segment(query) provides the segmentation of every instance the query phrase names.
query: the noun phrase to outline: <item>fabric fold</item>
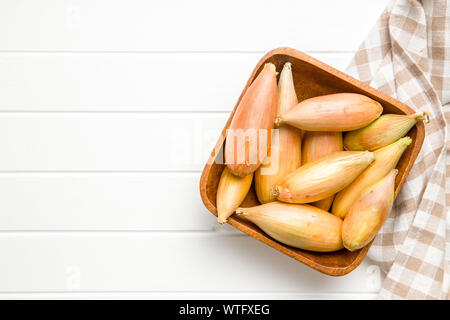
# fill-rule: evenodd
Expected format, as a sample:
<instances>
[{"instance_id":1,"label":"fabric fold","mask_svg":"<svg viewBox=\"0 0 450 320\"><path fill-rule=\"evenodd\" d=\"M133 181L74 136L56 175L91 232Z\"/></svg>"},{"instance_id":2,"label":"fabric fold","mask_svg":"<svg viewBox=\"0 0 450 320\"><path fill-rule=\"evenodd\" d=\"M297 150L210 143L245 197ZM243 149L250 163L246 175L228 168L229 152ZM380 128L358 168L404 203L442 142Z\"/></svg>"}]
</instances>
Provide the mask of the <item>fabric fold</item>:
<instances>
[{"instance_id":1,"label":"fabric fold","mask_svg":"<svg viewBox=\"0 0 450 320\"><path fill-rule=\"evenodd\" d=\"M450 9L446 1L440 0L393 0L389 4L370 33L358 50L348 68L347 73L401 101L417 111L428 111L431 115L431 121L426 127L426 134L424 144L405 184L398 196L391 214L376 239L368 255L387 274L378 297L382 299L449 299L450 257L450 231L449 204L450 194L446 190L446 185L450 186L450 157L447 146L450 144L448 140L446 116L450 120L450 46Z\"/></svg>"}]
</instances>

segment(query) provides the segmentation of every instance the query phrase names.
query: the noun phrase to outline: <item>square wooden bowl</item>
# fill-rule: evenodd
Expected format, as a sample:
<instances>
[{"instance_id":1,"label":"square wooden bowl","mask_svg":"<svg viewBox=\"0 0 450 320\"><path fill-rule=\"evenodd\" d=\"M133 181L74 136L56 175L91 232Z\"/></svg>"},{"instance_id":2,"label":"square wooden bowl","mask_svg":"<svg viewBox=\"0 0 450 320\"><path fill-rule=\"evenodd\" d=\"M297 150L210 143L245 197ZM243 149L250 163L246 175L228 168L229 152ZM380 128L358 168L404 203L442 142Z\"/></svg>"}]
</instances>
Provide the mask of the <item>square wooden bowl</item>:
<instances>
[{"instance_id":1,"label":"square wooden bowl","mask_svg":"<svg viewBox=\"0 0 450 320\"><path fill-rule=\"evenodd\" d=\"M216 215L216 193L220 177L224 167L222 157L222 152L225 139L225 132L230 124L240 100L265 63L270 62L275 64L278 72L280 72L285 62L291 62L296 91L299 101L316 96L342 92L350 92L363 94L381 103L384 109L383 113L408 114L415 113L408 106L393 98L299 51L289 48L278 48L266 54L256 66L234 108L210 158L203 171L200 183L200 191L203 202L210 212ZM347 274L353 270L360 264L367 253L371 244L355 252L351 252L345 249L339 251L327 253L312 252L298 249L285 245L271 238L255 225L232 215L229 219L229 224L260 241L289 256L323 273L334 276L341 276ZM399 171L396 179L395 196L396 197L417 157L421 148L424 138L425 130L422 122L418 122L408 134L412 139L412 143L404 153L397 167ZM250 191L243 203L242 207L259 205L253 185Z\"/></svg>"}]
</instances>

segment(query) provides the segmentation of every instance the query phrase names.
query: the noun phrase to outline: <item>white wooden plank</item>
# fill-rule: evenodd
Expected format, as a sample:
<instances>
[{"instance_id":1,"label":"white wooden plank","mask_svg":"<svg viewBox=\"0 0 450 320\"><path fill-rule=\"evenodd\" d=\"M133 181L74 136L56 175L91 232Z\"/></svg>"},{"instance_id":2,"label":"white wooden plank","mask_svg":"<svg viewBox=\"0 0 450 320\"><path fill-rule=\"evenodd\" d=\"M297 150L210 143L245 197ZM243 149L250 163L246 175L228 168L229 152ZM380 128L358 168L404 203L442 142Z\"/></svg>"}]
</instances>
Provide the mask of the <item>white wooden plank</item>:
<instances>
[{"instance_id":1,"label":"white wooden plank","mask_svg":"<svg viewBox=\"0 0 450 320\"><path fill-rule=\"evenodd\" d=\"M154 173L141 173L105 174L83 173L70 174L64 173L26 174L0 174L0 193L2 197L0 204L0 230L157 230L212 230L219 227L215 218L202 204L199 193L200 173L178 173L174 174ZM234 230L230 227L225 230Z\"/></svg>"},{"instance_id":2,"label":"white wooden plank","mask_svg":"<svg viewBox=\"0 0 450 320\"><path fill-rule=\"evenodd\" d=\"M329 0L311 1L283 0L247 1L233 0L220 2L204 0L183 1L179 0L158 1L132 0L125 1L121 0L5 0L0 3L0 50L50 51L152 51L212 51L217 50L264 51L281 46L290 46L306 50L355 50L358 43L362 41L386 5L388 1L353 0L339 1Z\"/></svg>"},{"instance_id":3,"label":"white wooden plank","mask_svg":"<svg viewBox=\"0 0 450 320\"><path fill-rule=\"evenodd\" d=\"M0 171L162 171L201 171L228 117L227 113L208 114L200 113L175 114L145 113L109 114L87 113L66 114L40 113L2 113L0 117L0 149L2 153L0 160Z\"/></svg>"},{"instance_id":4,"label":"white wooden plank","mask_svg":"<svg viewBox=\"0 0 450 320\"><path fill-rule=\"evenodd\" d=\"M236 292L230 293L202 292L141 292L137 293L123 292L119 293L103 292L99 293L60 292L56 293L8 293L0 294L0 300L70 300L83 300L87 299L92 300L130 300L192 300L284 300L375 300L378 293L298 293L294 292L286 293L257 293L259 292L245 293Z\"/></svg>"},{"instance_id":5,"label":"white wooden plank","mask_svg":"<svg viewBox=\"0 0 450 320\"><path fill-rule=\"evenodd\" d=\"M11 234L0 234L0 252L2 252L2 262L0 266L0 292L65 292L69 291L92 292L131 292L148 291L156 293L161 292L188 292L299 293L373 293L378 291L382 278L380 272L367 261L353 272L345 277L330 277L317 272L249 237L194 233L173 234L133 233L78 233L74 234L58 233L15 233Z\"/></svg>"},{"instance_id":6,"label":"white wooden plank","mask_svg":"<svg viewBox=\"0 0 450 320\"><path fill-rule=\"evenodd\" d=\"M2 53L0 57L0 111L210 111L230 111L234 106L251 72L263 54L248 53L224 54L187 53L180 54L112 53L105 54L97 53ZM313 56L341 70L349 63L352 53L312 53Z\"/></svg>"}]
</instances>

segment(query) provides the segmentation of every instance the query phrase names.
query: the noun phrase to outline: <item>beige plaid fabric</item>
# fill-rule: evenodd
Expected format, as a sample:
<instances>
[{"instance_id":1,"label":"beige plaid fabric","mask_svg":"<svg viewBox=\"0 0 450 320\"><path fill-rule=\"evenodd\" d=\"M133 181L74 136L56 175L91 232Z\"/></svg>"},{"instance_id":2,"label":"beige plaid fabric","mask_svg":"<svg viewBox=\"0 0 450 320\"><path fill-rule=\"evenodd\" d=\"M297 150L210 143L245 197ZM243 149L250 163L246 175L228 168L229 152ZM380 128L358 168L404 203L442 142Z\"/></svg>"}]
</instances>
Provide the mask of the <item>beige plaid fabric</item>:
<instances>
[{"instance_id":1,"label":"beige plaid fabric","mask_svg":"<svg viewBox=\"0 0 450 320\"><path fill-rule=\"evenodd\" d=\"M420 154L396 201L390 216L371 248L369 255L387 274L379 295L380 299L449 299L450 255L450 216L448 212L450 204L450 153L448 157L446 123L445 114L450 121L450 3L444 0L392 0L371 32L358 50L347 70L349 74L405 103L415 110L429 111L433 120L426 126L426 137ZM446 194L446 179L448 185Z\"/></svg>"}]
</instances>

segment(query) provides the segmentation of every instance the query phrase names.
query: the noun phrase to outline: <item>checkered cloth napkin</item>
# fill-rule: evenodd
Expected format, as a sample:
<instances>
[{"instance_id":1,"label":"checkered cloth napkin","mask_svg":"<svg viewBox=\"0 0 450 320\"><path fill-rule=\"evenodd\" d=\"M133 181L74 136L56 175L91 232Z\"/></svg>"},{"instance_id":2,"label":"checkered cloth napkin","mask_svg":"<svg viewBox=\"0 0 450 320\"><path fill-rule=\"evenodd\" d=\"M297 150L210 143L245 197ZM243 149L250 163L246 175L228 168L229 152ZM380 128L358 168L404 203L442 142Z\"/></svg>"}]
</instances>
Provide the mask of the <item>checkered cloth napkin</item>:
<instances>
[{"instance_id":1,"label":"checkered cloth napkin","mask_svg":"<svg viewBox=\"0 0 450 320\"><path fill-rule=\"evenodd\" d=\"M426 125L426 137L421 151L406 182L397 198L389 218L375 240L368 255L387 273L379 295L379 299L449 299L450 265L450 146L446 123L450 121L450 3L444 0L392 0L356 53L347 71L351 75L418 110L427 111L431 116L431 122Z\"/></svg>"}]
</instances>

